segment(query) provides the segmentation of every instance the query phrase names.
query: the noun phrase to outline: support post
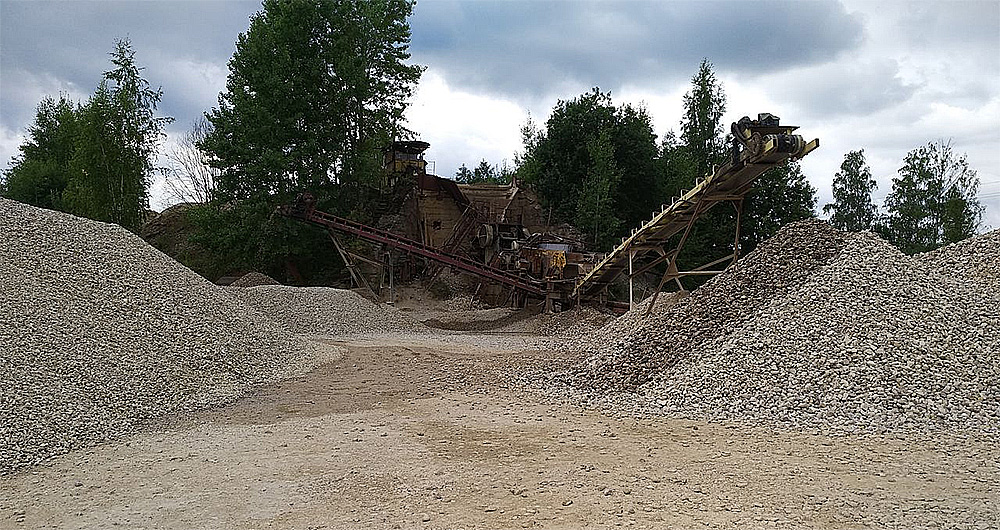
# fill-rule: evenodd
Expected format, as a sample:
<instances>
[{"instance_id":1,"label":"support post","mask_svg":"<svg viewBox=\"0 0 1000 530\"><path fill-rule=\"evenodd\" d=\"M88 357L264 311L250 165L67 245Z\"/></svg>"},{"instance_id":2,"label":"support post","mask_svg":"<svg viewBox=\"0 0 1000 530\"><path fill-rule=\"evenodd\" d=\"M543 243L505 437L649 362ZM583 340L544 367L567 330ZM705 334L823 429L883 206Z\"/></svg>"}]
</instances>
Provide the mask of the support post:
<instances>
[{"instance_id":1,"label":"support post","mask_svg":"<svg viewBox=\"0 0 1000 530\"><path fill-rule=\"evenodd\" d=\"M736 228L736 233L734 243L733 259L732 262L734 265L739 258L740 248L740 234L742 218L743 204L743 199L742 196L739 200L735 201L734 207L737 213Z\"/></svg>"},{"instance_id":2,"label":"support post","mask_svg":"<svg viewBox=\"0 0 1000 530\"><path fill-rule=\"evenodd\" d=\"M394 274L394 269L392 261L392 255L391 251L386 253L386 259L387 261L386 266L388 271L389 279L389 299L388 304L393 305L394 303L394 282L393 278Z\"/></svg>"},{"instance_id":3,"label":"support post","mask_svg":"<svg viewBox=\"0 0 1000 530\"><path fill-rule=\"evenodd\" d=\"M630 311L634 309L633 279L633 264L634 250L629 249L629 259L628 263L629 267L629 276L628 280L629 284L629 305Z\"/></svg>"},{"instance_id":4,"label":"support post","mask_svg":"<svg viewBox=\"0 0 1000 530\"><path fill-rule=\"evenodd\" d=\"M378 295L361 272L357 267L350 255L344 248L332 231L328 231L328 234L345 264L354 283L367 289L371 294L373 299L377 304L380 300Z\"/></svg>"},{"instance_id":5,"label":"support post","mask_svg":"<svg viewBox=\"0 0 1000 530\"><path fill-rule=\"evenodd\" d=\"M684 232L675 250L671 253L671 257L667 269L652 296L643 316L647 316L652 312L659 294L664 285L669 278L673 278L680 290L684 289L677 274L677 258L685 243L689 235L693 225L699 214L703 203L703 199L699 199L688 222Z\"/></svg>"}]
</instances>

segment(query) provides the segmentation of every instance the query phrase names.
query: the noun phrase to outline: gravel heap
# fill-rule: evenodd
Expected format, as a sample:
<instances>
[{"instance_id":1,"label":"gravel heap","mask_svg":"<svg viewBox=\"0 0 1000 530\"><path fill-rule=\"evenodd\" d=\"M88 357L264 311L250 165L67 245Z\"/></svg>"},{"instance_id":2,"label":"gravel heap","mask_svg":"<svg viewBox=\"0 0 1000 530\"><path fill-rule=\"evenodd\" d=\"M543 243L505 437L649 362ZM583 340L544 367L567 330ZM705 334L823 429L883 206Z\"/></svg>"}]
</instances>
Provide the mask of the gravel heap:
<instances>
[{"instance_id":1,"label":"gravel heap","mask_svg":"<svg viewBox=\"0 0 1000 530\"><path fill-rule=\"evenodd\" d=\"M275 285L263 285L244 289L232 289L232 293L249 306L259 311L291 333L323 335L350 335L417 331L425 329L423 325L389 305L375 303L350 290L322 287L295 287Z\"/></svg>"},{"instance_id":2,"label":"gravel heap","mask_svg":"<svg viewBox=\"0 0 1000 530\"><path fill-rule=\"evenodd\" d=\"M933 251L915 256L916 259L940 274L963 280L970 280L980 282L995 290L1000 290L1000 228L941 248Z\"/></svg>"},{"instance_id":3,"label":"gravel heap","mask_svg":"<svg viewBox=\"0 0 1000 530\"><path fill-rule=\"evenodd\" d=\"M550 337L557 337L576 338L594 331L605 325L614 318L612 314L599 311L591 307L577 306L570 310L552 313L541 313L529 319L524 319L502 329L509 332L519 332Z\"/></svg>"},{"instance_id":4,"label":"gravel heap","mask_svg":"<svg viewBox=\"0 0 1000 530\"><path fill-rule=\"evenodd\" d=\"M952 429L994 432L1000 430L1000 385L1000 294L983 284L941 275L923 259L908 257L871 233L846 234L814 221L792 224L732 268L623 339L593 354L570 375L573 381L608 402L650 412L743 421L763 421L861 431ZM1000 254L1000 246L967 245L947 252L948 256L970 251Z\"/></svg>"},{"instance_id":5,"label":"gravel heap","mask_svg":"<svg viewBox=\"0 0 1000 530\"><path fill-rule=\"evenodd\" d=\"M134 430L154 418L182 410L190 410L231 401L254 386L306 370L316 352L262 316L122 228L0 199L0 344L0 473L37 463L49 457Z\"/></svg>"},{"instance_id":6,"label":"gravel heap","mask_svg":"<svg viewBox=\"0 0 1000 530\"><path fill-rule=\"evenodd\" d=\"M229 287L238 287L243 288L254 287L262 285L279 285L281 283L262 273L256 272L251 272L242 276L230 284Z\"/></svg>"},{"instance_id":7,"label":"gravel heap","mask_svg":"<svg viewBox=\"0 0 1000 530\"><path fill-rule=\"evenodd\" d=\"M714 278L663 312L652 313L641 326L630 326L628 321L622 326L627 333L616 337L600 330L584 341L600 349L581 367L576 381L583 386L607 390L633 389L670 366L680 358L693 354L710 341L725 336L762 309L771 299L781 297L793 290L814 271L837 256L845 243L846 235L819 221L809 220L790 225L723 274Z\"/></svg>"},{"instance_id":8,"label":"gravel heap","mask_svg":"<svg viewBox=\"0 0 1000 530\"><path fill-rule=\"evenodd\" d=\"M652 300L652 295L636 304L635 308L611 320L598 330L582 336L579 345L581 349L589 350L598 349L624 336L628 336L640 330L647 322L647 318L655 318L666 311L689 294L687 291L663 292L658 296L653 310L649 316L645 315L647 309Z\"/></svg>"}]
</instances>

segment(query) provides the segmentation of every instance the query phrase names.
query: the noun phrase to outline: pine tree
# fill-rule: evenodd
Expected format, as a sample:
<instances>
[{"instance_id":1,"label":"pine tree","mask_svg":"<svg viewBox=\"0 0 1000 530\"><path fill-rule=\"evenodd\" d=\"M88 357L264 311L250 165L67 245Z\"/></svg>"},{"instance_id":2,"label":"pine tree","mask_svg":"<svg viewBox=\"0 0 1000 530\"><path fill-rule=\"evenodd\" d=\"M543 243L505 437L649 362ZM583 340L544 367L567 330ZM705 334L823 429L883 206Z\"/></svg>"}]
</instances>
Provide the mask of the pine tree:
<instances>
[{"instance_id":1,"label":"pine tree","mask_svg":"<svg viewBox=\"0 0 1000 530\"><path fill-rule=\"evenodd\" d=\"M474 175L472 171L463 163L458 169L455 175L455 181L461 183L470 183L474 180Z\"/></svg>"},{"instance_id":2,"label":"pine tree","mask_svg":"<svg viewBox=\"0 0 1000 530\"><path fill-rule=\"evenodd\" d=\"M19 148L20 153L16 156L10 168L4 172L0 195L12 199L43 208L64 210L62 197L70 179L70 164L75 150L78 131L77 116L77 106L64 95L58 101L50 97L44 98L38 105L34 122L28 127L26 140Z\"/></svg>"},{"instance_id":3,"label":"pine tree","mask_svg":"<svg viewBox=\"0 0 1000 530\"><path fill-rule=\"evenodd\" d=\"M872 201L871 195L877 184L865 160L863 150L850 151L845 157L840 167L840 171L836 173L833 182L833 192L834 202L824 206L823 213L830 215L829 223L838 229L855 232L874 229L877 215L877 210Z\"/></svg>"},{"instance_id":4,"label":"pine tree","mask_svg":"<svg viewBox=\"0 0 1000 530\"><path fill-rule=\"evenodd\" d=\"M141 75L141 68L135 64L135 53L128 40L120 40L111 54L114 68L104 74L104 78L93 96L80 110L77 148L71 165L72 180L65 193L66 204L72 212L94 219L113 222L136 232L145 219L148 208L148 192L156 167L159 144L165 136L163 129L173 118L155 116L155 110L162 97L162 89L153 90Z\"/></svg>"},{"instance_id":5,"label":"pine tree","mask_svg":"<svg viewBox=\"0 0 1000 530\"><path fill-rule=\"evenodd\" d=\"M610 137L610 131L606 130L589 142L587 146L592 162L582 186L576 210L575 224L591 237L598 248L610 248L622 222L616 215L616 210L613 200L622 177L615 161L614 147Z\"/></svg>"},{"instance_id":6,"label":"pine tree","mask_svg":"<svg viewBox=\"0 0 1000 530\"><path fill-rule=\"evenodd\" d=\"M616 107L612 102L611 95L597 88L569 101L560 100L553 109L543 131L536 130L530 122L522 131L525 151L518 159L518 176L538 193L545 207L552 209L556 218L569 221L576 219L581 202L581 195L586 193L588 176L593 175L595 160L590 146L605 134L621 183L611 189L610 205L621 223L616 229L620 236L622 229L642 221L657 204L656 138L652 131L651 119L645 109L626 105Z\"/></svg>"},{"instance_id":7,"label":"pine tree","mask_svg":"<svg viewBox=\"0 0 1000 530\"><path fill-rule=\"evenodd\" d=\"M721 121L726 109L726 97L721 83L717 80L711 63L704 58L697 73L692 79L692 89L683 96L684 112L681 124L681 141L687 148L692 158L696 163L697 177L705 175L725 156L726 146L723 125Z\"/></svg>"},{"instance_id":8,"label":"pine tree","mask_svg":"<svg viewBox=\"0 0 1000 530\"><path fill-rule=\"evenodd\" d=\"M106 72L94 95L83 106L75 106L64 97L57 102L48 97L40 103L35 123L29 130L29 139L21 148L21 154L5 177L4 194L43 207L54 208L98 220L117 223L133 231L138 231L148 209L148 190L154 174L159 145L165 135L163 129L173 118L156 116L156 108L162 97L162 90L153 90L141 74L131 43L126 39L117 41L111 54L112 69Z\"/></svg>"}]
</instances>

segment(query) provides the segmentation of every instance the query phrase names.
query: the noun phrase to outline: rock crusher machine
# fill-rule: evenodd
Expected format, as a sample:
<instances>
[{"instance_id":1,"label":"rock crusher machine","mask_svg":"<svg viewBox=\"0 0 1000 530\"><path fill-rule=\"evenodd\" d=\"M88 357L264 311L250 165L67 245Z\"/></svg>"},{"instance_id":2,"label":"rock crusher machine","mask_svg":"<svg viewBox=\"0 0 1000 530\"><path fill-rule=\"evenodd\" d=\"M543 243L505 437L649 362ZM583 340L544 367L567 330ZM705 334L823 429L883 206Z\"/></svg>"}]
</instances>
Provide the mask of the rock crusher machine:
<instances>
[{"instance_id":1,"label":"rock crusher machine","mask_svg":"<svg viewBox=\"0 0 1000 530\"><path fill-rule=\"evenodd\" d=\"M368 285L336 238L337 233L351 235L388 249L419 256L442 267L471 274L485 281L507 286L516 305L530 298L545 300L546 309L565 308L581 303L615 304L609 299L608 287L626 273L629 287L629 308L634 304L632 280L661 266L664 270L649 308L653 307L657 296L667 282L673 281L682 288L681 279L688 276L718 274L739 258L739 238L743 200L752 189L755 180L766 171L790 160L802 158L819 146L819 139L808 141L794 133L797 127L780 125L778 116L764 113L755 120L745 117L732 124L733 142L730 158L703 178L697 179L695 186L653 214L650 220L635 229L612 251L604 255L581 252L576 242L544 234L528 234L519 224L483 223L475 233L474 247L478 254L475 259L409 239L399 235L315 210L315 199L308 193L300 194L295 203L279 207L278 213L328 229L356 282ZM678 271L677 261L694 224L701 215L720 203L730 203L735 209L738 221L732 253L691 270Z\"/></svg>"}]
</instances>

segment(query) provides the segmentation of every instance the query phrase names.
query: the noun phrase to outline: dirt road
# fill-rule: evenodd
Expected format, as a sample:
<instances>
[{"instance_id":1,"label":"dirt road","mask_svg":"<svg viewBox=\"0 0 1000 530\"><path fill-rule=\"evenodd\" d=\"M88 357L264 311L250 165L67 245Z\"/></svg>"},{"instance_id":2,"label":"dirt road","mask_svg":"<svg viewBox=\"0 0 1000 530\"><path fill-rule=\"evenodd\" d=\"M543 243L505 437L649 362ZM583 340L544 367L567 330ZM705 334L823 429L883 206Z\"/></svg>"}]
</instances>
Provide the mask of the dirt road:
<instances>
[{"instance_id":1,"label":"dirt road","mask_svg":"<svg viewBox=\"0 0 1000 530\"><path fill-rule=\"evenodd\" d=\"M378 529L607 528L1000 528L1000 453L994 441L940 437L851 437L671 419L620 419L567 404L552 404L536 395L504 384L502 374L518 367L539 365L551 354L532 337L445 334L330 342L342 355L304 377L273 386L228 407L178 418L161 430L60 457L48 465L0 479L0 528L209 528Z\"/></svg>"}]
</instances>

